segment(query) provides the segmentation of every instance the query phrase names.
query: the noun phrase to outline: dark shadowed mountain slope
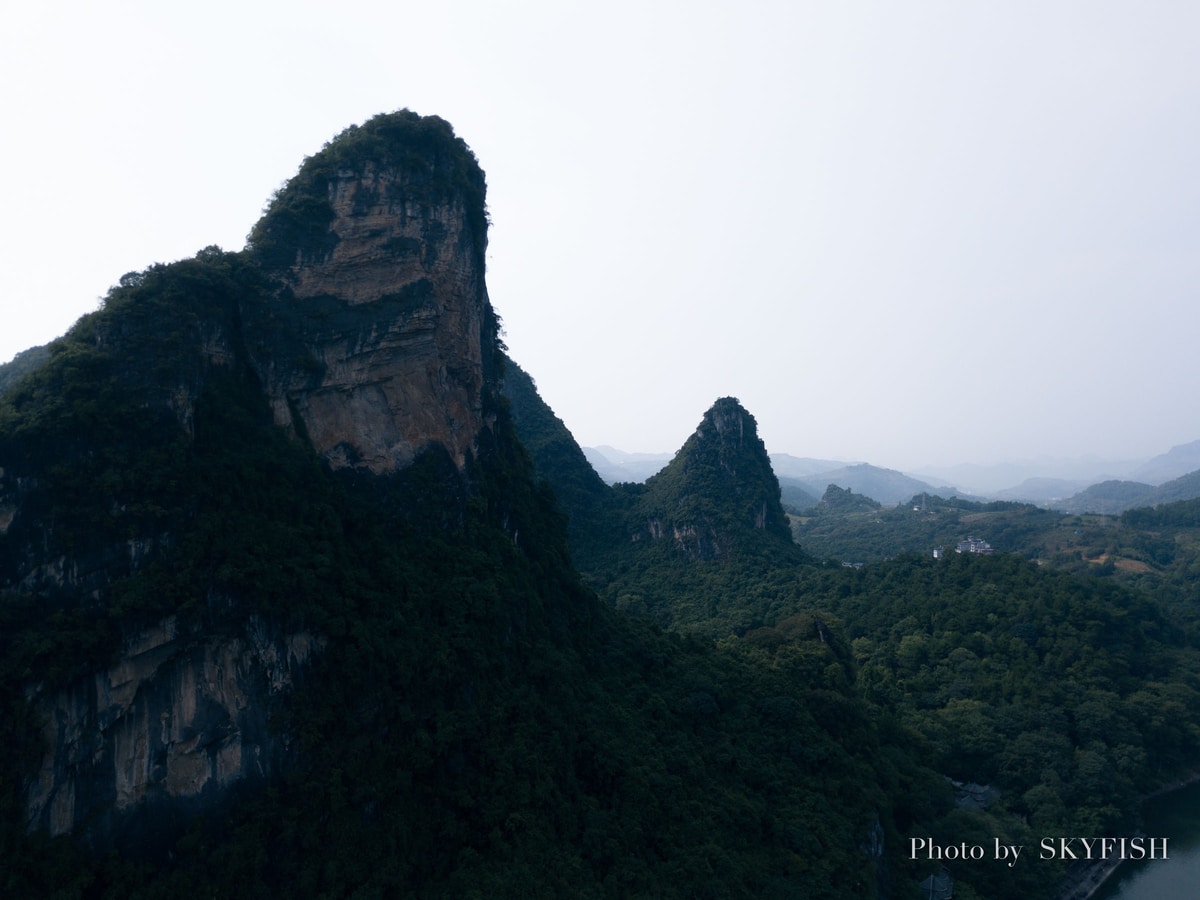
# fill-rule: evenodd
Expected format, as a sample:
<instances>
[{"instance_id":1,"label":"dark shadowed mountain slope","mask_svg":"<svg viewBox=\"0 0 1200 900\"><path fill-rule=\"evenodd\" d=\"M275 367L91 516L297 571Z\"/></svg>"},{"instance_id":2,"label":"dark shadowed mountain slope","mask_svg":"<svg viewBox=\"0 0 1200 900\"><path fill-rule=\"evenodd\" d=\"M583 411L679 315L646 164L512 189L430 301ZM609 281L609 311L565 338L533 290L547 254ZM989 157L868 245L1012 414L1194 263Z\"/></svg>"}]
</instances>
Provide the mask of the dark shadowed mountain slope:
<instances>
[{"instance_id":1,"label":"dark shadowed mountain slope","mask_svg":"<svg viewBox=\"0 0 1200 900\"><path fill-rule=\"evenodd\" d=\"M518 369L501 397L504 364L482 275L487 223L481 169L446 122L401 111L348 130L311 158L277 197L244 253L205 249L194 258L130 275L0 399L0 896L76 898L273 897L909 897L942 860L913 859L910 840L1034 846L1038 835L1135 833L1140 797L1194 768L1200 756L1200 664L1193 619L1115 583L1051 572L1009 554L903 557L860 568L814 564L790 539L776 481L752 416L730 397L716 402L666 470L643 485L604 489ZM1025 858L1016 869L989 860L953 860L956 894L1001 899L1053 896L1062 865ZM960 804L948 778L990 784L991 808ZM570 563L590 541L595 596ZM1144 549L1170 555L1183 529ZM902 512L942 516L932 500ZM1190 611L1194 579L1178 585ZM962 524L987 511L962 507Z\"/></svg>"},{"instance_id":2,"label":"dark shadowed mountain slope","mask_svg":"<svg viewBox=\"0 0 1200 900\"><path fill-rule=\"evenodd\" d=\"M571 550L576 566L585 573L607 564L613 548L624 539L618 496L598 475L566 427L540 397L533 379L511 359L506 359L502 391L509 404L520 440L529 453L538 477L550 486L560 507L567 515Z\"/></svg>"},{"instance_id":3,"label":"dark shadowed mountain slope","mask_svg":"<svg viewBox=\"0 0 1200 900\"><path fill-rule=\"evenodd\" d=\"M1014 553L954 553L954 542L980 528L1000 546L1035 540L1040 532L1057 527L1054 541L1088 541L1112 526L1075 522L1061 528L1063 515L1024 504L975 502L924 494L905 506L879 509L867 498L836 488L829 493L836 507L844 500L851 511L811 517L810 524L852 528L860 545L873 553L842 558L880 560L862 566L818 565L748 517L738 498L752 495L765 481L759 453L744 428L717 428L709 416L666 469L643 485L619 486L629 538L614 548L609 565L588 575L603 597L619 609L686 633L718 638L720 646L770 653L792 634L814 635L840 661L825 670L833 682L850 676L884 723L893 715L921 734L923 758L949 779L991 785L1004 799L986 810L972 804L943 808L926 782L924 799L942 812L910 810L909 825L936 834L1008 835L1018 844L1053 831L1123 833L1136 826L1139 794L1200 753L1191 705L1200 694L1200 654L1156 598L1095 577L1079 578L1022 560ZM1020 871L986 864L952 865L957 891L966 897L1056 897L1063 867L1052 861L1032 860ZM1144 730L1143 698L1154 708L1173 707L1179 713L1161 739ZM897 897L909 893L939 864L913 860L911 879L895 888ZM714 409L748 424L735 400L721 400ZM931 549L945 543L949 552L934 560ZM789 665L787 653L773 657L776 665ZM1098 731L1097 710L1109 717ZM921 555L904 554L910 540Z\"/></svg>"},{"instance_id":4,"label":"dark shadowed mountain slope","mask_svg":"<svg viewBox=\"0 0 1200 900\"><path fill-rule=\"evenodd\" d=\"M25 350L15 356L11 361L0 366L0 394L2 394L27 374L40 367L50 356L49 348L44 345Z\"/></svg>"}]
</instances>

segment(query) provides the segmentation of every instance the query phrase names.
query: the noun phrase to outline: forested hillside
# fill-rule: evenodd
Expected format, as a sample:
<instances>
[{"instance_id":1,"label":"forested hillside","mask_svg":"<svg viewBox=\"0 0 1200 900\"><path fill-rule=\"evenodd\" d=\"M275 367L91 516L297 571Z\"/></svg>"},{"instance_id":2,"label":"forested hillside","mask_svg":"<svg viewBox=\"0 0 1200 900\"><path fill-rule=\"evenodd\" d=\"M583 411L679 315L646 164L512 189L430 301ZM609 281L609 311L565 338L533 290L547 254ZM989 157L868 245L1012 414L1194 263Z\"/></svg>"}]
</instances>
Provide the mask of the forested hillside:
<instances>
[{"instance_id":1,"label":"forested hillside","mask_svg":"<svg viewBox=\"0 0 1200 900\"><path fill-rule=\"evenodd\" d=\"M726 541L736 545L735 531L751 550L721 558L692 555L681 542L636 540L648 495L670 500L670 508L713 508L734 494L714 480L690 482L687 496L666 492L652 478L642 490L615 490L627 532L604 568L586 573L601 595L625 612L718 640L721 646L778 662L792 635L815 634L840 660L825 667L826 684L852 690L891 746L912 748L942 779L924 779L897 820L910 838L931 836L940 844L1036 844L1042 835L1132 835L1140 827L1140 798L1194 769L1200 757L1200 642L1195 625L1195 571L1189 565L1156 581L1175 585L1167 596L1142 591L1135 579L1096 578L1091 570L1121 571L1113 561L1085 562L1070 548L1121 534L1131 537L1125 554L1158 552L1163 560L1193 540L1194 509L1163 507L1153 514L1128 514L1125 523L1072 517L1017 503L980 503L926 496L891 511L840 489L827 493L824 506L796 524L801 546L784 546L726 516ZM1055 862L1034 860L1009 868L989 858L948 864L956 897L1053 897L1064 871ZM999 552L989 555L954 552L955 543L972 533L988 539ZM694 436L662 474L693 468ZM938 867L918 859L901 865L911 885ZM1031 562L1041 549L1052 552L1061 569L1085 567L1082 575ZM761 480L760 468L742 461L750 489ZM560 474L535 457L542 473L553 485ZM983 785L976 793L951 790L951 783ZM931 550L943 543L947 552L936 560Z\"/></svg>"},{"instance_id":2,"label":"forested hillside","mask_svg":"<svg viewBox=\"0 0 1200 900\"><path fill-rule=\"evenodd\" d=\"M1117 515L1129 509L1153 506L1174 502L1194 499L1200 496L1200 471L1193 471L1155 486L1138 482L1124 481L1106 481L1089 487L1075 495L1055 504L1055 507L1069 512Z\"/></svg>"},{"instance_id":3,"label":"forested hillside","mask_svg":"<svg viewBox=\"0 0 1200 900\"><path fill-rule=\"evenodd\" d=\"M882 561L903 554L932 555L936 547L946 554L952 554L969 535L985 541L995 550L1081 576L1105 578L1144 592L1170 606L1173 615L1194 619L1200 572L1200 520L1195 499L1132 509L1119 516L1067 514L1026 504L999 501L984 503L921 494L902 507L875 510L815 509L808 515L791 517L795 539L816 557L855 563Z\"/></svg>"}]
</instances>

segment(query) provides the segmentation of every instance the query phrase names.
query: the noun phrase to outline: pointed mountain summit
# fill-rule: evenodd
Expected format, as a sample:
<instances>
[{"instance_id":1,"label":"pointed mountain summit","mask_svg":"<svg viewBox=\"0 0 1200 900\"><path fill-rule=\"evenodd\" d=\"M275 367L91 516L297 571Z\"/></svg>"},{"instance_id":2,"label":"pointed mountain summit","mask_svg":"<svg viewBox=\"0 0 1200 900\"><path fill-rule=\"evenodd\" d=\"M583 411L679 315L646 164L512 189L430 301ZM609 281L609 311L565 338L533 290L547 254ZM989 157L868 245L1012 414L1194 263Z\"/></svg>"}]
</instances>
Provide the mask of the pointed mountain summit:
<instances>
[{"instance_id":1,"label":"pointed mountain summit","mask_svg":"<svg viewBox=\"0 0 1200 900\"><path fill-rule=\"evenodd\" d=\"M530 452L538 477L547 480L568 516L572 555L584 576L613 567L649 548L681 550L685 558L701 561L728 559L742 551L783 553L789 559L805 555L793 541L780 498L780 487L753 416L733 397L718 399L667 466L643 483L603 484L564 425L542 400L529 376L508 360L502 393L510 402L517 434ZM603 592L600 581L593 585Z\"/></svg>"},{"instance_id":2,"label":"pointed mountain summit","mask_svg":"<svg viewBox=\"0 0 1200 900\"><path fill-rule=\"evenodd\" d=\"M725 397L716 401L669 465L647 481L638 506L642 518L632 539L657 541L667 538L694 559L709 560L772 539L791 545L790 529L780 501L780 488L753 416L735 398Z\"/></svg>"},{"instance_id":3,"label":"pointed mountain summit","mask_svg":"<svg viewBox=\"0 0 1200 900\"><path fill-rule=\"evenodd\" d=\"M767 621L769 609L794 600L792 576L777 574L813 561L793 539L781 502L780 487L753 417L734 397L717 399L667 467L643 483L604 484L588 463L564 425L538 395L531 379L509 362L502 391L510 404L516 433L529 450L537 477L549 484L567 515L571 555L586 583L618 610L654 621L662 627L718 637L742 633Z\"/></svg>"}]
</instances>

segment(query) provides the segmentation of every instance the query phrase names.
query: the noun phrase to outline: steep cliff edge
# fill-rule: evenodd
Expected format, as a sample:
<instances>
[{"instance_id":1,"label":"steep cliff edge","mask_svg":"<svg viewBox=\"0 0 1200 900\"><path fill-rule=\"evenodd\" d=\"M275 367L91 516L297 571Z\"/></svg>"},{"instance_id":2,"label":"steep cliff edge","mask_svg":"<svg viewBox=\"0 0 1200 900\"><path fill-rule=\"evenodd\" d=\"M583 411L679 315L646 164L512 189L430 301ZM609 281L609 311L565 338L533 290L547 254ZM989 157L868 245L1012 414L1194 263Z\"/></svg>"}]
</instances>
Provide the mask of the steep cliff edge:
<instances>
[{"instance_id":1,"label":"steep cliff edge","mask_svg":"<svg viewBox=\"0 0 1200 900\"><path fill-rule=\"evenodd\" d=\"M405 467L425 446L441 444L461 469L483 425L482 394L485 379L494 375L493 349L496 325L484 282L487 220L484 208L484 176L467 147L441 119L398 113L348 130L307 161L298 174L281 190L251 235L252 254L284 283L282 313L304 310L290 321L302 347L289 357L277 343L258 363L278 422L302 429L331 466L364 468L377 474Z\"/></svg>"}]
</instances>

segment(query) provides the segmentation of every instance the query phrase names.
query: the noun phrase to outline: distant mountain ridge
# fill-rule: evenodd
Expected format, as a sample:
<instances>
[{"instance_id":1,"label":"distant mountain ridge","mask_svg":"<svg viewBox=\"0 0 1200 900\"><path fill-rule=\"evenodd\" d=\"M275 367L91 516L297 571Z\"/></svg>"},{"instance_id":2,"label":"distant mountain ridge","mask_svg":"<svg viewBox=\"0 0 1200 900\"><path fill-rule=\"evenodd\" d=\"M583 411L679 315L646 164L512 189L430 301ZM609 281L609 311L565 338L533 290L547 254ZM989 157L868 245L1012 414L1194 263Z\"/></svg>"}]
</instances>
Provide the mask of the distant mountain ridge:
<instances>
[{"instance_id":1,"label":"distant mountain ridge","mask_svg":"<svg viewBox=\"0 0 1200 900\"><path fill-rule=\"evenodd\" d=\"M947 486L936 486L898 471L862 463L794 479L813 493L822 496L830 485L864 495L884 505L889 506L907 502L916 495L924 493L947 495L957 493L955 488Z\"/></svg>"},{"instance_id":2,"label":"distant mountain ridge","mask_svg":"<svg viewBox=\"0 0 1200 900\"><path fill-rule=\"evenodd\" d=\"M1084 456L1079 458L1048 458L1022 459L990 464L967 463L943 466L922 466L911 469L908 473L915 477L933 482L952 483L973 494L989 497L997 497L1031 480L1056 479L1078 483L1080 487L1106 480L1130 478L1132 472L1143 460L1110 460Z\"/></svg>"},{"instance_id":3,"label":"distant mountain ridge","mask_svg":"<svg viewBox=\"0 0 1200 900\"><path fill-rule=\"evenodd\" d=\"M1032 461L983 466L966 464L945 469L942 474L912 474L863 462L849 462L772 453L768 456L781 487L784 506L799 511L814 507L830 485L859 493L886 506L905 503L918 494L930 493L967 499L1019 501L1072 512L1100 512L1115 514L1140 505L1151 505L1196 497L1185 477L1200 470L1200 440L1175 447L1142 463L1094 460L1049 460L1044 463L1046 474L1034 474L1042 464ZM594 469L606 483L642 482L663 469L671 457L661 453L629 453L607 445L581 448ZM968 484L966 491L941 480L952 473ZM1066 473L1074 471L1105 474L1070 477ZM1019 479L1007 487L999 487L1008 479Z\"/></svg>"},{"instance_id":4,"label":"distant mountain ridge","mask_svg":"<svg viewBox=\"0 0 1200 900\"><path fill-rule=\"evenodd\" d=\"M994 499L1029 502L1041 505L1053 505L1054 501L1058 501L1074 495L1088 487L1088 482L1084 481L1045 477L1035 477L1026 479L1017 486L993 493Z\"/></svg>"},{"instance_id":5,"label":"distant mountain ridge","mask_svg":"<svg viewBox=\"0 0 1200 900\"><path fill-rule=\"evenodd\" d=\"M642 482L658 472L668 464L672 458L671 454L659 453L631 453L606 445L595 447L585 447L581 448L585 456L602 479L609 484L624 482Z\"/></svg>"},{"instance_id":6,"label":"distant mountain ridge","mask_svg":"<svg viewBox=\"0 0 1200 900\"><path fill-rule=\"evenodd\" d=\"M1143 482L1153 485L1162 485L1167 482L1196 471L1200 469L1200 440L1172 447L1168 452L1152 458L1133 471L1130 476L1130 480Z\"/></svg>"},{"instance_id":7,"label":"distant mountain ridge","mask_svg":"<svg viewBox=\"0 0 1200 900\"><path fill-rule=\"evenodd\" d=\"M1172 502L1200 498L1200 469L1156 486L1134 481L1107 481L1093 485L1053 506L1066 512L1117 515L1131 509L1142 507L1150 507Z\"/></svg>"},{"instance_id":8,"label":"distant mountain ridge","mask_svg":"<svg viewBox=\"0 0 1200 900\"><path fill-rule=\"evenodd\" d=\"M785 453L771 453L769 457L776 474L782 478L801 479L859 464L858 461L853 461L822 459L809 457L798 457Z\"/></svg>"},{"instance_id":9,"label":"distant mountain ridge","mask_svg":"<svg viewBox=\"0 0 1200 900\"><path fill-rule=\"evenodd\" d=\"M847 463L843 461L794 456L784 453L768 454L767 459L780 484L784 504L798 510L814 507L830 485L862 494L886 506L906 502L915 495L924 492L947 494L956 492L955 487L937 486L895 470L882 468L866 463ZM599 476L609 484L624 482L643 482L662 471L673 458L667 454L645 453L630 453L605 445L581 449Z\"/></svg>"}]
</instances>

